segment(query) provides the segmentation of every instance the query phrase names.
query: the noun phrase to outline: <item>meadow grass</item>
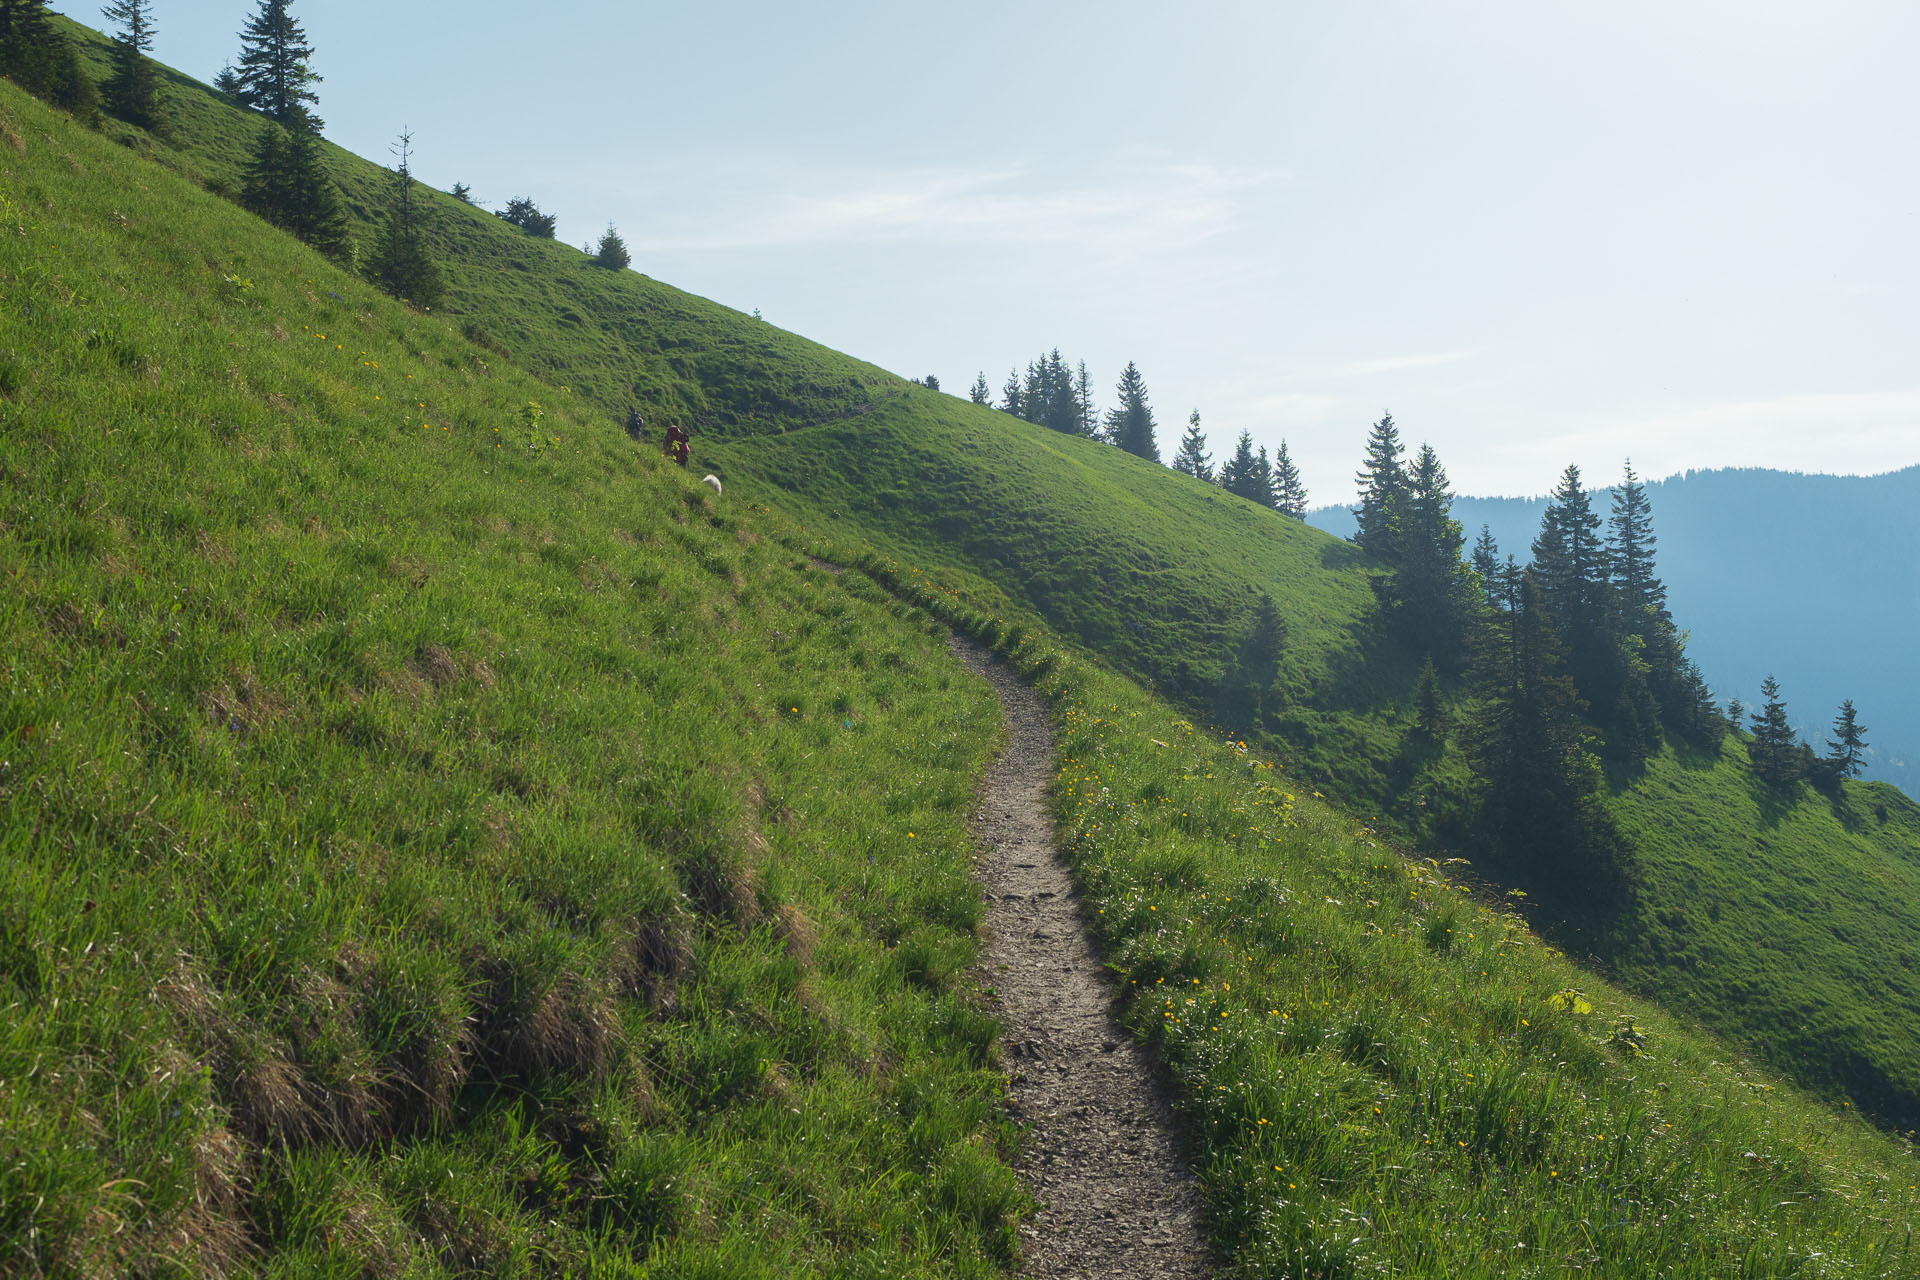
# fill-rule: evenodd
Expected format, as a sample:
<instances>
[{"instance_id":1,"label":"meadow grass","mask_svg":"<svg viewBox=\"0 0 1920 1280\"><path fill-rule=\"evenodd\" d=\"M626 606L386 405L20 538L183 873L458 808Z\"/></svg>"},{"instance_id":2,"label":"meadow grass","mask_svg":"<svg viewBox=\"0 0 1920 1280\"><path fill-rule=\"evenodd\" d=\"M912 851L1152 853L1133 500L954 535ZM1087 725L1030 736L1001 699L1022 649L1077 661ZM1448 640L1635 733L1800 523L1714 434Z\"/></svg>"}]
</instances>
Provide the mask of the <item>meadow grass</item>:
<instances>
[{"instance_id":1,"label":"meadow grass","mask_svg":"<svg viewBox=\"0 0 1920 1280\"><path fill-rule=\"evenodd\" d=\"M631 444L599 410L480 351L446 321L409 312L260 223L0 84L0 286L0 891L0 1271L20 1275L999 1274L1026 1201L1005 1165L1014 1137L998 1112L992 1024L963 984L981 914L963 816L999 730L996 703L950 662L943 628L859 577L837 578L755 532L755 515Z\"/></svg>"},{"instance_id":2,"label":"meadow grass","mask_svg":"<svg viewBox=\"0 0 1920 1280\"><path fill-rule=\"evenodd\" d=\"M1385 833L1332 807L1239 742L1214 736L1045 631L1005 623L956 576L911 571L878 558L866 564L879 579L997 646L1049 700L1059 737L1053 803L1095 931L1125 989L1124 1016L1165 1061L1196 1145L1215 1239L1233 1274L1251 1276L1903 1276L1920 1269L1908 1225L1920 1203L1920 1168L1910 1147L1797 1091L1681 1022L1574 965L1509 910L1483 902L1444 860L1406 856Z\"/></svg>"},{"instance_id":3,"label":"meadow grass","mask_svg":"<svg viewBox=\"0 0 1920 1280\"><path fill-rule=\"evenodd\" d=\"M1669 745L1638 775L1613 778L1610 803L1636 853L1638 881L1623 900L1571 898L1524 867L1501 863L1465 822L1472 787L1461 732L1434 746L1415 738L1411 705L1419 662L1379 629L1367 565L1352 545L1124 453L918 389L858 419L720 447L728 476L803 525L936 571L1009 625L1048 626L1104 665L1167 697L1199 724L1210 721L1216 685L1262 591L1271 592L1289 631L1280 677L1287 701L1274 730L1253 742L1298 782L1323 791L1368 824L1417 840L1434 856L1472 856L1475 877L1531 894L1517 901L1535 927L1639 990L1714 1027L1778 1069L1902 1132L1920 1127L1920 1044L1912 1033L1920 939L1909 911L1920 869L1920 808L1884 784L1849 783L1831 795L1803 784L1776 794L1755 780L1736 737L1713 756ZM1455 730L1472 714L1471 691L1455 680L1446 688Z\"/></svg>"},{"instance_id":4,"label":"meadow grass","mask_svg":"<svg viewBox=\"0 0 1920 1280\"><path fill-rule=\"evenodd\" d=\"M1132 459L869 374L852 362L455 207L456 309L490 289L495 311L419 316L206 194L244 153L243 115L207 97L172 152L120 130L111 146L0 85L0 571L7 575L0 765L0 1234L24 1274L254 1270L285 1274L989 1274L1007 1268L1023 1199L1004 1164L1018 1137L996 1110L991 1025L966 996L979 909L960 816L998 731L990 695L946 659L934 613L999 643L1053 699L1063 739L1056 803L1104 943L1187 1102L1220 1247L1248 1274L1911 1274L1912 1155L1591 977L1462 890L1459 868L1402 858L1367 801L1396 766L1415 666L1371 635L1367 568L1342 544ZM1122 677L1194 699L1259 591L1271 589L1292 630L1284 767L1222 743ZM774 433L716 450L730 484L723 504L613 426L651 349L662 403L710 413L713 432ZM1891 848L1875 836L1837 874L1873 877ZM335 156L364 213L378 168ZM865 564L874 581L814 567L805 549ZM1647 774L1649 824L1662 820L1664 763ZM1852 803L1861 832L1912 833ZM858 550L866 542L926 566L911 572Z\"/></svg>"},{"instance_id":5,"label":"meadow grass","mask_svg":"<svg viewBox=\"0 0 1920 1280\"><path fill-rule=\"evenodd\" d=\"M489 364L514 363L551 384L562 386L618 423L634 408L647 417L656 439L667 422L679 420L694 432L696 453L708 439L783 431L796 423L844 418L905 389L907 380L746 314L672 287L635 270L608 271L568 241L536 238L444 191L418 188L426 244L443 271L448 294L441 309L478 342ZM261 120L191 77L163 67L164 100L172 126L164 143L121 121L108 121L107 132L121 144L225 198L237 198ZM362 251L374 243L393 176L384 165L325 142L324 158L341 191ZM99 79L110 73L112 45L100 32L60 19ZM432 154L433 138L415 137L415 164ZM485 191L493 176L472 173L470 183ZM412 90L395 84L396 105Z\"/></svg>"}]
</instances>

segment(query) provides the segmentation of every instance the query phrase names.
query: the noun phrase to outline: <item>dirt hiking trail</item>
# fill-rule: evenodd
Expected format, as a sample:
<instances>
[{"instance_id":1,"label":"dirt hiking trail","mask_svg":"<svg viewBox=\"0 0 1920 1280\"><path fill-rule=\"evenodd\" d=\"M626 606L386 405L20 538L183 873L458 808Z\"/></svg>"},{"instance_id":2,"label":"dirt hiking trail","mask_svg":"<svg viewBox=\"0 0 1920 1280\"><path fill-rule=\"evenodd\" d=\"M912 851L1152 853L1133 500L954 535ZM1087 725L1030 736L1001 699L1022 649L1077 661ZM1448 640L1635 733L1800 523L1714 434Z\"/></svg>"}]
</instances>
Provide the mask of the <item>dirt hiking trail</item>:
<instances>
[{"instance_id":1,"label":"dirt hiking trail","mask_svg":"<svg viewBox=\"0 0 1920 1280\"><path fill-rule=\"evenodd\" d=\"M988 775L973 825L981 850L976 870L985 890L987 912L983 983L995 989L1011 1083L1008 1111L1030 1127L1020 1170L1041 1206L1034 1221L1022 1228L1023 1275L1037 1278L1092 1277L1113 1280L1201 1277L1209 1274L1197 1191L1150 1057L1129 1038L1113 1018L1114 982L1092 948L1066 866L1056 852L1045 791L1055 766L1053 736L1041 700L986 650L956 637L954 654L989 680L1003 705L1009 736L1008 747Z\"/></svg>"}]
</instances>

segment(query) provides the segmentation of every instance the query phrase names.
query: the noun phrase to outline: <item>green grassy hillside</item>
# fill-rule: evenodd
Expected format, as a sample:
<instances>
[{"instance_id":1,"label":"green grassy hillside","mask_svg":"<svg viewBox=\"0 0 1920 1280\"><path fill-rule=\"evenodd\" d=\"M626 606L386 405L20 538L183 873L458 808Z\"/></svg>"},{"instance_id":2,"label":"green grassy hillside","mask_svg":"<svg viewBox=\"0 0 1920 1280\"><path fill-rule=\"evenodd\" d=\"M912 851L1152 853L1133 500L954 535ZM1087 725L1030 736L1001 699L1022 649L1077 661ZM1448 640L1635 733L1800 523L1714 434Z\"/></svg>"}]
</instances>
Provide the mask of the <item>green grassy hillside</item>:
<instances>
[{"instance_id":1,"label":"green grassy hillside","mask_svg":"<svg viewBox=\"0 0 1920 1280\"><path fill-rule=\"evenodd\" d=\"M609 272L566 243L534 237L445 193L423 190L429 244L448 276L445 310L480 340L489 363L511 362L562 386L619 423L635 407L651 421L683 420L699 438L773 432L799 422L826 421L856 413L908 386L905 380L768 324L633 272ZM157 143L133 127L111 121L109 127L126 145L216 193L231 196L240 190L259 121L185 75L168 73L166 101L172 118L172 144ZM380 165L328 144L326 158L365 244L370 243L392 175ZM99 33L68 23L101 78L107 73L109 44Z\"/></svg>"},{"instance_id":2,"label":"green grassy hillside","mask_svg":"<svg viewBox=\"0 0 1920 1280\"><path fill-rule=\"evenodd\" d=\"M1751 1044L1768 1061L1902 1130L1920 1129L1920 1052L1914 1015L1920 1006L1920 921L1910 907L1920 900L1920 806L1889 783L1850 784L1835 798L1802 783L1784 798L1753 778L1742 743L1730 738L1712 760L1663 757L1626 791L1617 810L1648 872L1634 909L1591 940L1622 979Z\"/></svg>"},{"instance_id":3,"label":"green grassy hillside","mask_svg":"<svg viewBox=\"0 0 1920 1280\"><path fill-rule=\"evenodd\" d=\"M964 580L880 563L873 571L928 607L997 643L1050 700L1061 735L1053 800L1095 928L1124 984L1126 1017L1166 1060L1201 1152L1200 1170L1216 1237L1244 1274L1270 1277L1408 1275L1441 1277L1911 1274L1919 1266L1909 1229L1920 1175L1912 1150L1777 1083L1696 1031L1571 964L1510 913L1483 908L1445 862L1402 858L1378 831L1289 786L1283 774L1235 742L1215 739L1130 682L1088 663L1048 634L1006 625Z\"/></svg>"},{"instance_id":4,"label":"green grassy hillside","mask_svg":"<svg viewBox=\"0 0 1920 1280\"><path fill-rule=\"evenodd\" d=\"M964 804L998 732L994 702L946 657L943 630L857 578L837 579L760 536L749 517L636 448L579 399L487 361L446 322L409 314L287 238L0 86L0 653L0 1271L9 1274L629 1274L641 1262L675 1275L993 1274L1006 1263L1021 1199L1004 1164L1011 1132L992 1107L991 1026L954 984L972 958L980 905L969 876Z\"/></svg>"},{"instance_id":5,"label":"green grassy hillside","mask_svg":"<svg viewBox=\"0 0 1920 1280\"><path fill-rule=\"evenodd\" d=\"M1138 1034L1159 1049L1189 1118L1221 1257L1242 1275L1909 1275L1918 1165L1907 1148L1742 1064L1725 1048L1581 971L1450 878L1154 697L1033 618L1142 634L1118 664L1209 660L1159 600L1200 612L1211 587L1274 591L1295 631L1287 677L1325 736L1296 750L1337 762L1340 736L1389 743L1406 670L1371 651L1364 572L1342 545L1086 443L1059 440L916 390L851 423L733 447L725 502L624 440L605 405L519 368L563 369L567 348L498 354L388 300L190 182L0 89L0 638L0 1257L19 1275L976 1275L1008 1272L1024 1199L1006 1168L1020 1137L998 1108L992 1024L968 994L980 907L963 819L998 723L988 690L946 658L941 617L998 640L1052 700L1061 737L1055 805ZM748 505L786 461L815 467L785 516ZM671 326L616 341L690 352L709 339ZM1078 559L1036 591L1030 542ZM801 347L782 367L860 368ZM867 570L832 575L799 552L806 546ZM981 522L934 522L979 494ZM939 446L854 452L911 433ZM668 369L689 404L712 389ZM772 412L740 430L808 425ZM862 505L881 479L894 515ZM654 287L588 275L594 290ZM1239 602L1211 616L1231 636Z\"/></svg>"},{"instance_id":6,"label":"green grassy hillside","mask_svg":"<svg viewBox=\"0 0 1920 1280\"><path fill-rule=\"evenodd\" d=\"M1261 591L1272 593L1291 630L1282 672L1290 701L1271 747L1294 775L1366 813L1456 848L1471 844L1459 821L1466 774L1457 750L1432 757L1408 745L1417 660L1374 634L1367 568L1351 547L1113 450L1061 437L934 392L630 272L605 272L568 246L532 239L481 211L435 196L435 241L447 265L456 322L617 421L633 402L654 417L684 414L696 424L696 458L820 530L834 530L921 563L967 569L998 590L1001 607L1047 623L1200 716ZM1831 1025L1841 1048L1814 1062L1759 1002L1728 1002L1723 991L1767 986L1752 947L1698 948L1669 973L1640 937L1664 932L1658 913L1699 885L1737 884L1743 873L1728 873L1766 833L1736 806L1709 839L1647 851L1643 910L1599 920L1542 914L1538 921L1819 1087L1853 1089L1892 1125L1920 1125L1920 1038L1902 1032L1916 1009L1885 983L1856 984L1859 966L1828 941L1818 918L1774 934L1805 961L1781 1002L1798 1009L1847 993ZM129 143L217 190L234 188L255 120L182 79L174 92L179 147L153 147L119 127ZM1851 835L1811 798L1795 862L1835 876L1834 897L1916 856L1904 828L1873 825ZM1658 834L1688 826L1661 787L1627 788L1616 807L1627 830ZM357 211L370 218L386 175L378 166L334 149L329 156ZM1885 937L1908 937L1903 903L1887 901ZM1707 771L1694 784L1745 790L1737 774ZM1700 767L1669 756L1651 776ZM482 363L502 364L498 351L482 349Z\"/></svg>"},{"instance_id":7,"label":"green grassy hillside","mask_svg":"<svg viewBox=\"0 0 1920 1280\"><path fill-rule=\"evenodd\" d=\"M1067 436L940 394L917 390L860 418L718 448L725 469L821 528L842 528L914 561L962 568L999 588L1008 601L1160 691L1194 706L1206 706L1263 592L1271 594L1290 632L1280 676L1288 697L1283 748L1297 773L1338 786L1360 804L1384 799L1402 729L1392 708L1411 697L1419 665L1372 635L1373 595L1364 558L1356 548L1196 481L1089 440Z\"/></svg>"},{"instance_id":8,"label":"green grassy hillside","mask_svg":"<svg viewBox=\"0 0 1920 1280\"><path fill-rule=\"evenodd\" d=\"M723 448L729 472L821 528L841 528L913 562L948 565L991 585L981 597L1016 616L1036 617L1202 715L1258 591L1271 591L1290 628L1283 673L1290 700L1274 748L1289 771L1366 814L1387 813L1403 827L1458 838L1425 807L1464 785L1465 765L1456 746L1416 763L1407 745L1414 661L1377 633L1366 565L1352 545L1120 452L921 390L860 419ZM1912 802L1884 784L1848 784L1837 801L1803 784L1788 796L1770 796L1745 767L1744 746L1731 737L1718 758L1669 749L1639 778L1619 782L1612 805L1639 855L1643 881L1630 904L1592 912L1561 900L1535 920L1567 946L1600 959L1627 981L1733 1037L1778 1068L1903 1130L1920 1128L1920 982L1910 970L1920 930L1907 906L1920 898L1920 829Z\"/></svg>"}]
</instances>

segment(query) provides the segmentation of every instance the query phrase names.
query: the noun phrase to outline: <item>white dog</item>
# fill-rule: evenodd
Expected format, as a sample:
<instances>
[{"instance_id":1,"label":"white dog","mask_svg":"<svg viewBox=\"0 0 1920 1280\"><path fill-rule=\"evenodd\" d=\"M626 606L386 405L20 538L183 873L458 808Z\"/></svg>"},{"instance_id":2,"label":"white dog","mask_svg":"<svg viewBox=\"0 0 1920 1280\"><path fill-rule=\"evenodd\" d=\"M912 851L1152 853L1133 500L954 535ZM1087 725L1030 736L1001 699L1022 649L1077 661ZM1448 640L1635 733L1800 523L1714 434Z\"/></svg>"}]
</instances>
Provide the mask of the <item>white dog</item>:
<instances>
[{"instance_id":1,"label":"white dog","mask_svg":"<svg viewBox=\"0 0 1920 1280\"><path fill-rule=\"evenodd\" d=\"M708 474L703 477L702 483L711 486L717 494L723 493L722 483L718 477L712 474Z\"/></svg>"}]
</instances>

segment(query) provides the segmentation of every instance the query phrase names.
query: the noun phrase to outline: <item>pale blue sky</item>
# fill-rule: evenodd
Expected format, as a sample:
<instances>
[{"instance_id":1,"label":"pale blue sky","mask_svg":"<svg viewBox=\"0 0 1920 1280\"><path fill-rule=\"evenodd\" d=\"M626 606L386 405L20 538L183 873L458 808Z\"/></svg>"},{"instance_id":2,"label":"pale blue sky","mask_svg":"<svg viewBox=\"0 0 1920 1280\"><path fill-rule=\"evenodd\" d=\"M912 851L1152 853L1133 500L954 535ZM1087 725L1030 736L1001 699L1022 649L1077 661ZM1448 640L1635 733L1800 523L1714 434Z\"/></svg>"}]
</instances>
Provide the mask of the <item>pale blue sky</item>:
<instances>
[{"instance_id":1,"label":"pale blue sky","mask_svg":"<svg viewBox=\"0 0 1920 1280\"><path fill-rule=\"evenodd\" d=\"M1389 407L1411 440L1432 439L1463 492L1542 492L1570 460L1604 483L1629 453L1646 476L1724 464L1867 473L1920 462L1920 77L1920 4L1866 1L1666 0L1314 3L636 4L296 0L314 45L330 138L379 157L403 123L415 131L418 175L441 188L466 180L490 205L531 194L576 245L617 222L645 272L906 374L933 373L962 393L981 368L997 390L1009 368L1052 346L1088 361L1104 396L1128 358L1145 372L1168 449L1197 405L1217 454L1244 425L1265 444L1288 438L1316 501L1347 501L1367 424ZM157 0L158 56L206 79L233 55L252 0ZM55 6L99 26L96 9L67 0Z\"/></svg>"}]
</instances>

